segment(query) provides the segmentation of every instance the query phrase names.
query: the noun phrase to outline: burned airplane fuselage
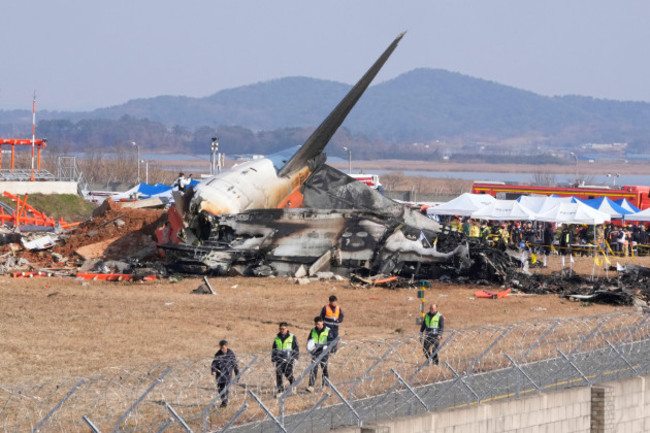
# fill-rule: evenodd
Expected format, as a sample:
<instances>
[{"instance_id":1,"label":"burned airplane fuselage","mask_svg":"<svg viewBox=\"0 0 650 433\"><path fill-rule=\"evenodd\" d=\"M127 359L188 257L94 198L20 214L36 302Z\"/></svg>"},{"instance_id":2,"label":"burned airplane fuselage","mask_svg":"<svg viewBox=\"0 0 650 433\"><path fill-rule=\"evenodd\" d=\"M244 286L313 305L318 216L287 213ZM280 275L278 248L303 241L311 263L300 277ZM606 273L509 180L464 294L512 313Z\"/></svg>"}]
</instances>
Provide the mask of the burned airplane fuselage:
<instances>
[{"instance_id":1,"label":"burned airplane fuselage","mask_svg":"<svg viewBox=\"0 0 650 433\"><path fill-rule=\"evenodd\" d=\"M439 251L437 245L427 245L428 239L432 240L439 234L429 230L412 227L386 214L355 210L309 209L259 209L236 214L211 217L210 232L197 246L179 245L173 249L183 252L184 266L222 275L232 271L244 275L295 275L303 265L307 274L312 274L321 270L330 270L343 275L363 269L370 273L400 273L413 274L414 269L458 258L469 258L466 243L448 243L455 246L449 251Z\"/></svg>"}]
</instances>

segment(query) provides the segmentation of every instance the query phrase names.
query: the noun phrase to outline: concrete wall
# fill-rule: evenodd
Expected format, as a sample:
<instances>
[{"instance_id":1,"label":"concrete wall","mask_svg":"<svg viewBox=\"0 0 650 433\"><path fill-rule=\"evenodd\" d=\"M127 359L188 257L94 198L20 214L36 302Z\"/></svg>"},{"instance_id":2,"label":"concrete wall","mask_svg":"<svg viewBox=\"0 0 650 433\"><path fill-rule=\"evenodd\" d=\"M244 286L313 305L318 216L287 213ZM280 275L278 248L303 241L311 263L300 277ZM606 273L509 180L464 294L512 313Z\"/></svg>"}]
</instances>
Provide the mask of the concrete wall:
<instances>
[{"instance_id":1,"label":"concrete wall","mask_svg":"<svg viewBox=\"0 0 650 433\"><path fill-rule=\"evenodd\" d=\"M341 433L524 433L633 433L650 431L650 382L644 376L623 381L602 383L591 387L573 388L560 391L532 395L528 397L481 404L459 409L428 413L417 416L400 418L361 428L348 428L336 430Z\"/></svg>"},{"instance_id":2,"label":"concrete wall","mask_svg":"<svg viewBox=\"0 0 650 433\"><path fill-rule=\"evenodd\" d=\"M20 195L38 193L47 194L78 194L77 187L77 182L69 181L2 181L0 184L0 193L6 191L12 194L18 194Z\"/></svg>"}]
</instances>

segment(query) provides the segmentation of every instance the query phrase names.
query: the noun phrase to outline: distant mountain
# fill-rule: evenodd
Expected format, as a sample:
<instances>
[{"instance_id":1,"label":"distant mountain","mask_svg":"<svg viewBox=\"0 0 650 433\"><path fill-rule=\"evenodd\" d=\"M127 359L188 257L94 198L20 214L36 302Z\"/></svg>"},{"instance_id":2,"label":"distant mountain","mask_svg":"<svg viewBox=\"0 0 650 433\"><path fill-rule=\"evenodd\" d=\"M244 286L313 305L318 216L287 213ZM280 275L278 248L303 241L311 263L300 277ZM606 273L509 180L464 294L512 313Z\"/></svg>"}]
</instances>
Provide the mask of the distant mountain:
<instances>
[{"instance_id":1,"label":"distant mountain","mask_svg":"<svg viewBox=\"0 0 650 433\"><path fill-rule=\"evenodd\" d=\"M380 143L387 149L393 144L445 142L458 146L477 142L498 143L514 143L521 148L521 143L550 147L569 147L590 142L646 142L650 136L650 103L602 100L578 96L548 97L492 82L442 70L416 69L385 82L370 87L344 123L346 140ZM51 142L63 141L57 134L65 132L66 141L75 146L76 141L83 139L101 147L147 131L143 139L159 138L151 145L166 147L180 141L201 149L207 135L226 131L231 138L243 142L245 137L258 143L260 152L265 151L269 143L260 137L272 137L273 147L280 146L284 139L297 143L319 124L351 87L341 83L302 77L289 77L221 91L204 98L169 96L133 100L121 105L84 112L39 112L39 125L45 121ZM0 134L14 134L31 129L31 113L24 111L0 111ZM118 127L132 130L110 132L110 128ZM86 128L83 138L76 132Z\"/></svg>"}]
</instances>

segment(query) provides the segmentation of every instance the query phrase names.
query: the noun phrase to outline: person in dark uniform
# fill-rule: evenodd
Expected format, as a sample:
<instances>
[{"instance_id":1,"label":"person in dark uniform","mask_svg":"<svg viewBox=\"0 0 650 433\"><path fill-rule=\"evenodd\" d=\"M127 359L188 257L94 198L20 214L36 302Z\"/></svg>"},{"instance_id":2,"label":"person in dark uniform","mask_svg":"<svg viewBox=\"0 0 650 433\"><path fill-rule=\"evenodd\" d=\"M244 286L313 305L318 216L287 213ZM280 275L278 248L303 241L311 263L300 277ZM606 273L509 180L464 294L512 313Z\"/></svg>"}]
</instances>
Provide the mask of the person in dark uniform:
<instances>
[{"instance_id":1,"label":"person in dark uniform","mask_svg":"<svg viewBox=\"0 0 650 433\"><path fill-rule=\"evenodd\" d=\"M296 362L299 358L299 347L297 339L293 334L289 332L287 322L281 322L279 325L279 331L274 340L272 348L272 362L275 366L277 391L278 398L284 392L283 377L286 377L291 385L294 381L293 369Z\"/></svg>"},{"instance_id":2,"label":"person in dark uniform","mask_svg":"<svg viewBox=\"0 0 650 433\"><path fill-rule=\"evenodd\" d=\"M570 258L570 263L573 264L574 262L572 254L571 245L573 242L573 237L571 227L565 224L560 234L560 240L559 244L562 257L562 266L565 267L565 257L568 255Z\"/></svg>"},{"instance_id":3,"label":"person in dark uniform","mask_svg":"<svg viewBox=\"0 0 650 433\"><path fill-rule=\"evenodd\" d=\"M233 369L237 376L239 373L236 356L233 351L228 348L228 342L225 340L220 340L219 345L220 349L214 356L211 366L211 373L215 377L219 394L223 393L220 407L224 408L227 407L228 401L228 391L227 387L231 381Z\"/></svg>"},{"instance_id":4,"label":"person in dark uniform","mask_svg":"<svg viewBox=\"0 0 650 433\"><path fill-rule=\"evenodd\" d=\"M310 351L313 363L327 348L327 344L331 342L330 333L330 328L326 327L323 320L319 315L313 319L315 324L308 336L308 346L310 345L309 341L313 341L314 348ZM327 365L329 353L322 358L317 366L312 369L310 373L309 384L306 390L313 393L318 369L319 365L322 372L322 379L323 387L325 384L324 378L329 377L328 372L328 365Z\"/></svg>"},{"instance_id":5,"label":"person in dark uniform","mask_svg":"<svg viewBox=\"0 0 650 433\"><path fill-rule=\"evenodd\" d=\"M554 240L555 234L552 227L552 223L546 223L543 234L544 255L544 259L543 266L547 268L547 257L551 254L552 246Z\"/></svg>"},{"instance_id":6,"label":"person in dark uniform","mask_svg":"<svg viewBox=\"0 0 650 433\"><path fill-rule=\"evenodd\" d=\"M428 312L425 316L420 328L420 338L423 344L423 351L426 358L426 362L438 365L439 361L437 350L444 330L444 317L438 312L438 308L436 304L431 304Z\"/></svg>"},{"instance_id":7,"label":"person in dark uniform","mask_svg":"<svg viewBox=\"0 0 650 433\"><path fill-rule=\"evenodd\" d=\"M323 320L325 326L330 328L329 337L329 341L334 341L339 335L339 324L343 322L344 318L343 312L338 303L338 298L334 295L329 296L329 303L322 308L320 316ZM337 343L333 343L335 345L331 348L330 353L334 354L337 350Z\"/></svg>"}]
</instances>

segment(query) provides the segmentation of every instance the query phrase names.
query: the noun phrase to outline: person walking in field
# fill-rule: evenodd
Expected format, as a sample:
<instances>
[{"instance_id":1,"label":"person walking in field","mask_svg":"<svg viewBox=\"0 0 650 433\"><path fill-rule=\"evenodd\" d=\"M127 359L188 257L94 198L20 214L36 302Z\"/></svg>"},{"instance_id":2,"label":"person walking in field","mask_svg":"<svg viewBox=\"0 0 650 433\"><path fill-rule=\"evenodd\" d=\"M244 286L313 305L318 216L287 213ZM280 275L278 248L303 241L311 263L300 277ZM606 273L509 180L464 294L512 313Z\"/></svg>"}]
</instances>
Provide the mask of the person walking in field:
<instances>
[{"instance_id":1,"label":"person walking in field","mask_svg":"<svg viewBox=\"0 0 650 433\"><path fill-rule=\"evenodd\" d=\"M281 322L279 325L279 331L274 340L272 348L272 363L275 365L277 393L278 398L284 392L283 377L288 379L290 386L294 381L293 369L295 364L299 358L299 346L296 337L289 331L287 322Z\"/></svg>"},{"instance_id":2,"label":"person walking in field","mask_svg":"<svg viewBox=\"0 0 650 433\"><path fill-rule=\"evenodd\" d=\"M423 345L423 351L425 355L427 363L439 364L439 358L437 352L444 329L444 318L438 311L438 306L435 304L430 304L429 311L425 316L420 328L420 338Z\"/></svg>"},{"instance_id":3,"label":"person walking in field","mask_svg":"<svg viewBox=\"0 0 650 433\"><path fill-rule=\"evenodd\" d=\"M228 385L230 384L232 377L232 373L234 370L235 376L239 375L239 371L236 357L233 351L228 348L228 342L222 339L219 343L219 350L215 355L211 365L211 373L215 377L219 394L222 394L221 403L220 407L223 408L227 407L228 401Z\"/></svg>"},{"instance_id":4,"label":"person walking in field","mask_svg":"<svg viewBox=\"0 0 650 433\"><path fill-rule=\"evenodd\" d=\"M310 351L312 358L312 363L316 361L327 348L332 339L330 337L330 328L326 327L323 320L319 315L313 319L315 324L308 336L308 350ZM329 377L328 370L328 360L329 354L325 354L320 361L318 365L314 367L310 373L309 384L307 388L306 387L307 392L313 392L319 365L322 371L322 384L325 385L325 378Z\"/></svg>"},{"instance_id":5,"label":"person walking in field","mask_svg":"<svg viewBox=\"0 0 650 433\"><path fill-rule=\"evenodd\" d=\"M339 335L339 325L344 321L344 315L342 310L338 303L338 298L334 295L329 296L329 303L322 308L320 316L324 320L324 325L330 329L329 334L329 340L334 341ZM337 343L333 343L335 345L331 348L330 353L334 354L337 350Z\"/></svg>"}]
</instances>

